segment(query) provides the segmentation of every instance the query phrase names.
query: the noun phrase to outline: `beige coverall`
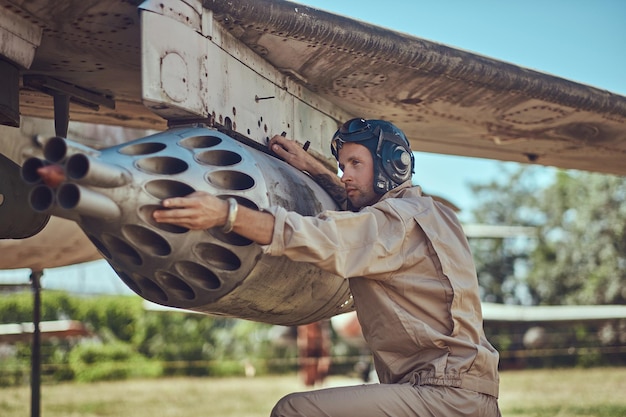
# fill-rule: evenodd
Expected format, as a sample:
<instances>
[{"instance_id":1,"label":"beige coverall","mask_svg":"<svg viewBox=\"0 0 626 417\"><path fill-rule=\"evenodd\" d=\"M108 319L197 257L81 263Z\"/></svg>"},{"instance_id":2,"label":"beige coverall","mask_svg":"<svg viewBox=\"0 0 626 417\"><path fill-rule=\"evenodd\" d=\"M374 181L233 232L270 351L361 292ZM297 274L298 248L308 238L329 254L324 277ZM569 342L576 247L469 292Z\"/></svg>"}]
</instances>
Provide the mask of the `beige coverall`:
<instances>
[{"instance_id":1,"label":"beige coverall","mask_svg":"<svg viewBox=\"0 0 626 417\"><path fill-rule=\"evenodd\" d=\"M281 399L272 412L272 416L447 416L498 416L498 353L485 338L476 272L467 240L454 213L444 205L421 195L421 190L407 182L383 196L379 202L356 213L327 211L316 217L304 217L279 207L270 208L276 219L272 243L263 248L270 255L285 255L293 260L311 263L327 271L348 278L364 336L372 352L380 384L335 388L291 394Z\"/></svg>"}]
</instances>

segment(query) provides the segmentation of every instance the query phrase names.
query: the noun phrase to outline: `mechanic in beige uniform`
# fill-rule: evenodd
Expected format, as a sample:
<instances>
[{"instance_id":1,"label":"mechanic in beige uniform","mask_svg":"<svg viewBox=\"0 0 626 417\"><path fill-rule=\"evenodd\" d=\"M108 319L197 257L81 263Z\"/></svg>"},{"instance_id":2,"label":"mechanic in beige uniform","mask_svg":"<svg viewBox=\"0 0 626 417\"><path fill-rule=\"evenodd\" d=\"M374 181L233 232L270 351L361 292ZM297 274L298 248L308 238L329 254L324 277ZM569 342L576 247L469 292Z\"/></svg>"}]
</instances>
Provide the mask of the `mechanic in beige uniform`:
<instances>
[{"instance_id":1,"label":"mechanic in beige uniform","mask_svg":"<svg viewBox=\"0 0 626 417\"><path fill-rule=\"evenodd\" d=\"M379 120L354 119L345 123L332 140L332 150L343 173L340 180L294 142L280 136L273 137L269 145L273 151L295 167L307 172L337 199L347 195L347 206L351 211L325 211L315 217L303 216L275 206L260 212L240 206L237 210L222 200L200 191L185 197L164 200L163 204L168 210L155 211L155 219L193 229L202 229L223 226L262 245L266 253L312 264L348 279L365 338L372 352L380 383L318 390L291 394L280 400L272 412L272 416L498 416L498 354L484 336L477 278L472 256L461 226L453 212L445 206L422 194L420 188L411 184L414 161L406 136L391 123Z\"/></svg>"}]
</instances>

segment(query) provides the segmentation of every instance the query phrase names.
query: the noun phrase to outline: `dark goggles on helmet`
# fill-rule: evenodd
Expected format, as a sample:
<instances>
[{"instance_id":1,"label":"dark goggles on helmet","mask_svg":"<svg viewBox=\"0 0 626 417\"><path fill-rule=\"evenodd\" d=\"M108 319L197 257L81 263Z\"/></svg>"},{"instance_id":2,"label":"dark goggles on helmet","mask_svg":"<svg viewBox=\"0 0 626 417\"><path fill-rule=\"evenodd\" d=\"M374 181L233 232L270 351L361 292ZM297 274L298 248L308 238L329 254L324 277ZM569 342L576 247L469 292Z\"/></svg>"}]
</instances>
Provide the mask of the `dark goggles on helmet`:
<instances>
[{"instance_id":1,"label":"dark goggles on helmet","mask_svg":"<svg viewBox=\"0 0 626 417\"><path fill-rule=\"evenodd\" d=\"M379 139L376 148L379 148L382 138L383 133L379 126L372 128L371 124L363 118L350 120L341 126L331 141L331 151L334 157L338 160L338 152L345 142L362 142L374 139Z\"/></svg>"},{"instance_id":2,"label":"dark goggles on helmet","mask_svg":"<svg viewBox=\"0 0 626 417\"><path fill-rule=\"evenodd\" d=\"M355 118L344 123L336 133L331 142L331 151L336 160L338 157L338 152L345 142L358 142L373 141L367 144L363 144L371 150L374 155L380 157L380 152L383 141L388 141L404 147L409 152L408 144L398 136L390 133L385 133L380 126L374 126L366 120L361 118ZM373 140L376 140L375 145L374 144Z\"/></svg>"}]
</instances>

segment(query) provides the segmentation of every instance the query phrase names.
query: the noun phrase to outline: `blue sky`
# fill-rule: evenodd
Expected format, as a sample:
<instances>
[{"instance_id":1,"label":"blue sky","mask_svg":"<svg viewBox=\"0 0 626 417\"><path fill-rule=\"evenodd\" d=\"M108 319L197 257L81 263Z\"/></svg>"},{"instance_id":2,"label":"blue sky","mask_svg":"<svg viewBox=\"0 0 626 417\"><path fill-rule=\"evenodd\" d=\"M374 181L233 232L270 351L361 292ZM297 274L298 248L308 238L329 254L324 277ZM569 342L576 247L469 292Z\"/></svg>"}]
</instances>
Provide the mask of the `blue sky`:
<instances>
[{"instance_id":1,"label":"blue sky","mask_svg":"<svg viewBox=\"0 0 626 417\"><path fill-rule=\"evenodd\" d=\"M414 0L297 0L296 2L360 20L454 47L603 89L626 96L626 0L529 0L524 1L466 0L430 1ZM498 174L502 163L486 160L420 153L416 155L416 180L427 192L441 195L462 208L461 218L467 218L474 201L469 191L468 182L486 182Z\"/></svg>"},{"instance_id":2,"label":"blue sky","mask_svg":"<svg viewBox=\"0 0 626 417\"><path fill-rule=\"evenodd\" d=\"M626 96L626 0L541 0L511 1L479 0L475 1L459 0L440 1L400 0L373 1L369 0L299 0L304 4L437 42L558 76ZM416 155L417 181L428 193L435 193L447 198L465 210L459 217L465 219L474 201L467 186L467 182L486 182L498 174L501 163L486 160L420 153ZM63 283L80 281L95 291L129 292L120 279L93 281L92 277L112 273L107 264L100 261L92 264L47 271L43 281L44 287L63 287ZM2 274L11 281L18 277L28 281L28 271L18 270Z\"/></svg>"},{"instance_id":3,"label":"blue sky","mask_svg":"<svg viewBox=\"0 0 626 417\"><path fill-rule=\"evenodd\" d=\"M626 96L626 78L624 68L626 61L626 2L618 0L527 0L523 2L450 0L446 1L394 0L379 1L363 0L298 0L297 3L304 4L451 46L612 91Z\"/></svg>"}]
</instances>

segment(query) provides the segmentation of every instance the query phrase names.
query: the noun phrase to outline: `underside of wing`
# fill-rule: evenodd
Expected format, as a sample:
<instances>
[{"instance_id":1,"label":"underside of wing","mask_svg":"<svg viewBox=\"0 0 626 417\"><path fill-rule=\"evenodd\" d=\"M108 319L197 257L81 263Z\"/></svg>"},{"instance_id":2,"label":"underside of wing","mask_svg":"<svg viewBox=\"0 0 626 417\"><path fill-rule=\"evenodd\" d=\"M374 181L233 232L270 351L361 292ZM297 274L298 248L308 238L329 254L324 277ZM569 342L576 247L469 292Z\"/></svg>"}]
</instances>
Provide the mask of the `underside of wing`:
<instances>
[{"instance_id":1,"label":"underside of wing","mask_svg":"<svg viewBox=\"0 0 626 417\"><path fill-rule=\"evenodd\" d=\"M53 118L54 95L66 95L70 97L70 120L132 127L161 129L166 127L166 121L150 112L143 106L141 98L141 67L140 28L137 8L141 1L78 1L56 2L41 0L32 1L0 0L4 18L2 22L12 36L23 40L22 54L11 53L9 41L0 51L26 69L20 67L19 115L32 117ZM32 65L28 61L28 48L33 48ZM11 20L17 23L13 27L5 22Z\"/></svg>"},{"instance_id":2,"label":"underside of wing","mask_svg":"<svg viewBox=\"0 0 626 417\"><path fill-rule=\"evenodd\" d=\"M364 23L286 2L209 0L204 4L216 13L216 20L272 64L299 80L308 88L353 114L389 120L399 125L411 139L413 150L557 166L624 175L626 170L626 98L594 88Z\"/></svg>"},{"instance_id":3,"label":"underside of wing","mask_svg":"<svg viewBox=\"0 0 626 417\"><path fill-rule=\"evenodd\" d=\"M410 139L414 150L531 163L625 175L626 171L626 98L612 93L361 22L286 1L272 0L204 0L202 4L187 1L189 14L174 17L191 26L203 24L193 20L199 9L212 12L212 24L220 26L294 82L351 115L390 120L400 126ZM166 128L167 121L147 109L142 102L141 79L141 33L138 12L139 1L73 1L65 2L0 0L0 6L15 19L26 19L41 30L42 36L29 69L21 71L20 112L22 116L53 117L53 92L66 92L72 97L71 120L153 129ZM162 9L171 2L160 2Z\"/></svg>"}]
</instances>

